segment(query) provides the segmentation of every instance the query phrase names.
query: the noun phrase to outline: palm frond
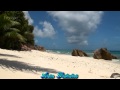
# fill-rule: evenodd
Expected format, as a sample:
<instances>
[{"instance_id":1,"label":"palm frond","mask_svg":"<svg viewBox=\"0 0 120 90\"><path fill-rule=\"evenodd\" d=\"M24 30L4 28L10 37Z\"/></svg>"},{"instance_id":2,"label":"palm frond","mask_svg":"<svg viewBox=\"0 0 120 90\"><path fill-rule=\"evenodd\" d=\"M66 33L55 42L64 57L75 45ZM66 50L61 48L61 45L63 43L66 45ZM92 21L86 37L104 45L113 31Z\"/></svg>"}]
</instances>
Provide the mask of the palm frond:
<instances>
[{"instance_id":1,"label":"palm frond","mask_svg":"<svg viewBox=\"0 0 120 90\"><path fill-rule=\"evenodd\" d=\"M9 32L10 31L20 32L20 30L16 28L10 28L7 30L5 30Z\"/></svg>"},{"instance_id":2,"label":"palm frond","mask_svg":"<svg viewBox=\"0 0 120 90\"><path fill-rule=\"evenodd\" d=\"M11 27L15 26L16 25L20 25L20 23L11 19L11 18L5 15L0 15L0 29L4 29L5 30L10 28Z\"/></svg>"},{"instance_id":3,"label":"palm frond","mask_svg":"<svg viewBox=\"0 0 120 90\"><path fill-rule=\"evenodd\" d=\"M20 25L20 23L16 21L12 21L11 19L11 26Z\"/></svg>"},{"instance_id":4,"label":"palm frond","mask_svg":"<svg viewBox=\"0 0 120 90\"><path fill-rule=\"evenodd\" d=\"M26 42L26 38L25 38L20 34L17 35L17 36L21 42L25 43Z\"/></svg>"},{"instance_id":5,"label":"palm frond","mask_svg":"<svg viewBox=\"0 0 120 90\"><path fill-rule=\"evenodd\" d=\"M6 38L10 38L14 40L16 40L16 39L21 42L25 42L26 40L23 36L15 31L10 31L12 32L7 32L5 35Z\"/></svg>"}]
</instances>

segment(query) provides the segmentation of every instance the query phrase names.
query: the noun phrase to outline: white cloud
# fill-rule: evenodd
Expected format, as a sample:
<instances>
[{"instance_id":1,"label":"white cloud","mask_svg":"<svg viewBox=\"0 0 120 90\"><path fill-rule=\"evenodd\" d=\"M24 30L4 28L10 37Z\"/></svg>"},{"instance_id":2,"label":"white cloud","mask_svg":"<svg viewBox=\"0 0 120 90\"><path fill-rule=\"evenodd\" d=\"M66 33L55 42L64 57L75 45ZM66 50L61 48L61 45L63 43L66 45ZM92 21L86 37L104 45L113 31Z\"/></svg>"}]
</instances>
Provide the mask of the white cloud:
<instances>
[{"instance_id":1,"label":"white cloud","mask_svg":"<svg viewBox=\"0 0 120 90\"><path fill-rule=\"evenodd\" d=\"M31 25L32 25L34 21L33 20L30 16L28 11L23 11L24 14L26 19L28 19L28 23Z\"/></svg>"},{"instance_id":2,"label":"white cloud","mask_svg":"<svg viewBox=\"0 0 120 90\"><path fill-rule=\"evenodd\" d=\"M103 12L101 11L48 11L48 12L53 18L59 22L59 24L63 29L64 30L66 31L67 39L68 42L71 43L83 45L87 45L88 44L87 39L88 35L96 29L101 20L101 19Z\"/></svg>"},{"instance_id":3,"label":"white cloud","mask_svg":"<svg viewBox=\"0 0 120 90\"><path fill-rule=\"evenodd\" d=\"M52 24L46 21L38 23L43 26L43 30L39 28L37 27L39 26L35 26L34 31L35 36L45 38L53 38L54 34L55 36L55 31L52 25L50 25Z\"/></svg>"}]
</instances>

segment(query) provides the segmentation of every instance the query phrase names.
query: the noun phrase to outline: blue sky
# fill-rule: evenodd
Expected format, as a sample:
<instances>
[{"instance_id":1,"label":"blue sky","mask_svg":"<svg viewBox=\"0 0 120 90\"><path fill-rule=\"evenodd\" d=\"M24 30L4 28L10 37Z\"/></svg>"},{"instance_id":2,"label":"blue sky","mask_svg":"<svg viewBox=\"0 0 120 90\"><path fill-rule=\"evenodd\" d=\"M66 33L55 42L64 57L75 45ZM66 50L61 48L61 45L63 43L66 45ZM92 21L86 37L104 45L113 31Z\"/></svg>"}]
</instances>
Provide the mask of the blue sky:
<instances>
[{"instance_id":1,"label":"blue sky","mask_svg":"<svg viewBox=\"0 0 120 90\"><path fill-rule=\"evenodd\" d=\"M35 40L36 44L39 45L43 46L47 49L72 49L77 48L83 50L94 50L98 48L105 47L109 49L110 50L120 50L120 11L24 11L25 15L25 17L29 20L29 24L31 24L34 26L34 30Z\"/></svg>"}]
</instances>

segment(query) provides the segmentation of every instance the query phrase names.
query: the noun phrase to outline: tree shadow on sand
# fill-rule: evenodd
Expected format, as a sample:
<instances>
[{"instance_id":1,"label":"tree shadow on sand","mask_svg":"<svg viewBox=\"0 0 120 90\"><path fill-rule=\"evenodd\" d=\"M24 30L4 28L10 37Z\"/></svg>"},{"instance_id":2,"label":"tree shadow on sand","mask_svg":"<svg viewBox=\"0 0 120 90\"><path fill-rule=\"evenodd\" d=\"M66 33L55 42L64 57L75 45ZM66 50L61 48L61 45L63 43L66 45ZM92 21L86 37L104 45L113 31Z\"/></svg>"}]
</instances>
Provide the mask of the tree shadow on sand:
<instances>
[{"instance_id":1,"label":"tree shadow on sand","mask_svg":"<svg viewBox=\"0 0 120 90\"><path fill-rule=\"evenodd\" d=\"M22 71L26 71L31 72L37 74L37 72L46 72L53 73L57 73L59 72L53 69L45 68L37 66L32 66L28 63L21 62L17 61L11 61L4 59L0 59L0 68L1 66L4 70L5 68L5 67L9 69L17 70Z\"/></svg>"},{"instance_id":2,"label":"tree shadow on sand","mask_svg":"<svg viewBox=\"0 0 120 90\"><path fill-rule=\"evenodd\" d=\"M11 57L20 58L22 58L14 55L4 54L0 54L0 56L4 56Z\"/></svg>"}]
</instances>

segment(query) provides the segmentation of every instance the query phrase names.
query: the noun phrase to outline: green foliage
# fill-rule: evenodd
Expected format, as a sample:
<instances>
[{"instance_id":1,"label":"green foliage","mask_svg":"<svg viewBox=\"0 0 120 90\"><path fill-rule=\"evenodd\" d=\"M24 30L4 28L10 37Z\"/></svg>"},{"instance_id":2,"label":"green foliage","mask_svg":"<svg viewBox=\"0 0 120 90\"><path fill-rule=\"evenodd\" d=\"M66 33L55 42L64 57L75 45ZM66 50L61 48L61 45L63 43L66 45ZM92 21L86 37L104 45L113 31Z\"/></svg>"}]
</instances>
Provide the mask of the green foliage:
<instances>
[{"instance_id":1,"label":"green foliage","mask_svg":"<svg viewBox=\"0 0 120 90\"><path fill-rule=\"evenodd\" d=\"M24 14L22 11L0 11L0 48L11 49L18 50L20 49L22 44L25 44L34 45L34 37L33 32L34 28L33 26L28 24L28 20L25 19Z\"/></svg>"}]
</instances>

